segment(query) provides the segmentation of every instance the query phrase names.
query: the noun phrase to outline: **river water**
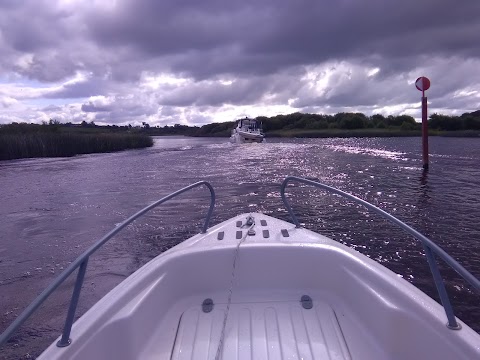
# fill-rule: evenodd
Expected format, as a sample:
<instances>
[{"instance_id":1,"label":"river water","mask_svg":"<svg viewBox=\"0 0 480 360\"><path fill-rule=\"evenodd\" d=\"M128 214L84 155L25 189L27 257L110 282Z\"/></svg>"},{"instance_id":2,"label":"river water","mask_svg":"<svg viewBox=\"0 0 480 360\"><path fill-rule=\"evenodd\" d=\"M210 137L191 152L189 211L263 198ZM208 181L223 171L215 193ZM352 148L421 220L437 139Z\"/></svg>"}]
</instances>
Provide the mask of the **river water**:
<instances>
[{"instance_id":1,"label":"river water","mask_svg":"<svg viewBox=\"0 0 480 360\"><path fill-rule=\"evenodd\" d=\"M146 205L179 188L202 179L209 181L216 189L217 201L212 223L217 223L243 212L255 211L289 220L279 195L280 183L288 174L312 178L354 194L388 211L434 240L476 276L480 276L480 139L430 137L431 169L426 175L421 168L421 138L317 139L271 139L265 144L231 145L226 139L169 137L156 139L153 148L114 153L85 155L72 158L34 159L0 162L0 331L4 329L63 269L90 245L120 222ZM366 210L310 187L296 186L288 189L294 210L305 227L333 238L380 262L436 299L435 289L422 249L415 240ZM90 260L78 312L83 313L112 288L143 264L198 231L208 207L208 190L198 189L169 202L131 225L108 243ZM74 280L72 276L16 334L1 352L0 359L34 358L60 334ZM441 265L457 316L480 333L479 298L456 273Z\"/></svg>"}]
</instances>

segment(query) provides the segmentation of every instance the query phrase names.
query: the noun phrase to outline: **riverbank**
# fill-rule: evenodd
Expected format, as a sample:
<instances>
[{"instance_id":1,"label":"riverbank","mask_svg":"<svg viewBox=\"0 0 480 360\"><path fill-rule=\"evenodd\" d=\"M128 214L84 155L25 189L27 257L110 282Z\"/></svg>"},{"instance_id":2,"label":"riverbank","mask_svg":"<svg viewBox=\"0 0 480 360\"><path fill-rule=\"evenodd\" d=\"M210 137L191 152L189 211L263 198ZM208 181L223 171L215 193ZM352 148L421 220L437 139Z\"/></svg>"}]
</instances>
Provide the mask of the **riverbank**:
<instances>
[{"instance_id":1,"label":"riverbank","mask_svg":"<svg viewBox=\"0 0 480 360\"><path fill-rule=\"evenodd\" d=\"M0 160L8 160L24 158L47 157L69 157L82 154L111 152L149 147L153 145L153 139L149 136L144 134L128 133L111 133L93 132L89 133L75 132L32 132L30 133L0 133Z\"/></svg>"},{"instance_id":2,"label":"riverbank","mask_svg":"<svg viewBox=\"0 0 480 360\"><path fill-rule=\"evenodd\" d=\"M293 129L289 130L282 130L265 132L267 137L276 138L295 138L345 138L356 137L360 138L377 137L417 137L422 135L421 130L409 130L387 129L355 129L351 130L335 129L309 130L299 129ZM462 137L480 137L480 131L474 130L445 131L429 130L429 136Z\"/></svg>"}]
</instances>

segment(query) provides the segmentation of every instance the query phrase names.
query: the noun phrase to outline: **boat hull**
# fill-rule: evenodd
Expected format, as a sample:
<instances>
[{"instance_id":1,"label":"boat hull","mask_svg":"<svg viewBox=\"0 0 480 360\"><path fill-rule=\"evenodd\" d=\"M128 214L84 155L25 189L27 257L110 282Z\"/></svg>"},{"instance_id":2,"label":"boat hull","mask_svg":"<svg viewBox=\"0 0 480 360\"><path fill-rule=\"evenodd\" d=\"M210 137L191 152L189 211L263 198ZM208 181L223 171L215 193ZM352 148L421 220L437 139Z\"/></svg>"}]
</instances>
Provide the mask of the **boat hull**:
<instances>
[{"instance_id":1,"label":"boat hull","mask_svg":"<svg viewBox=\"0 0 480 360\"><path fill-rule=\"evenodd\" d=\"M254 234L248 235L244 214L212 227L206 234L196 235L155 258L120 284L75 323L71 332L72 344L64 349L51 345L39 359L61 359L110 358L120 359L147 358L189 359L194 358L214 359L218 348L222 344L220 352L223 359L292 358L316 359L334 357L338 359L401 359L409 358L466 359L480 358L479 335L461 321L462 330L453 331L446 328L443 308L431 298L386 268L358 252L323 236L262 214L251 214L255 220ZM206 299L212 299L213 307L207 313L202 305ZM312 299L310 308L300 301L304 294ZM225 327L223 326L231 289L232 294ZM237 262L232 276L234 258Z\"/></svg>"},{"instance_id":2,"label":"boat hull","mask_svg":"<svg viewBox=\"0 0 480 360\"><path fill-rule=\"evenodd\" d=\"M264 142L264 137L263 135L259 133L254 133L242 132L238 131L240 132L236 132L231 136L230 141L233 143L260 143Z\"/></svg>"}]
</instances>

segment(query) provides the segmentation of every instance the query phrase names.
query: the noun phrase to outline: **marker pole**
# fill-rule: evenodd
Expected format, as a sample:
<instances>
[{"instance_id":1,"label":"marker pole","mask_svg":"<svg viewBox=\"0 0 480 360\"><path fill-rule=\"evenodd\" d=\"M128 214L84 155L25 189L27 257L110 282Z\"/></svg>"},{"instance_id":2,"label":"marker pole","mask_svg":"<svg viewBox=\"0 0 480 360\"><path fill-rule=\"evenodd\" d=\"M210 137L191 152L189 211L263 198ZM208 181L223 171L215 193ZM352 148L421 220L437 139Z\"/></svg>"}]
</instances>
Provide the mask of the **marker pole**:
<instances>
[{"instance_id":1,"label":"marker pole","mask_svg":"<svg viewBox=\"0 0 480 360\"><path fill-rule=\"evenodd\" d=\"M423 158L423 166L424 170L428 170L429 166L428 145L428 132L427 109L427 98L425 97L425 93L423 89L422 94L422 136Z\"/></svg>"}]
</instances>

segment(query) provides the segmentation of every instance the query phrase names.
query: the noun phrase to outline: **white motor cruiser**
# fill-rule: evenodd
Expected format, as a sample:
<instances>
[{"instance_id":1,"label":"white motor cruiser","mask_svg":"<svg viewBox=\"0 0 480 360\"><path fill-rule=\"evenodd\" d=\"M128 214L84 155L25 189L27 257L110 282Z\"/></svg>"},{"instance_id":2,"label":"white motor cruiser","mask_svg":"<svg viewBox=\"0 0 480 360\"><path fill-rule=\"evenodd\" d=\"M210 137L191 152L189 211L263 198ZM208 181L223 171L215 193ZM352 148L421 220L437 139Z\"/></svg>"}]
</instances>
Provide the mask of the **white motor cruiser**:
<instances>
[{"instance_id":1,"label":"white motor cruiser","mask_svg":"<svg viewBox=\"0 0 480 360\"><path fill-rule=\"evenodd\" d=\"M237 125L232 131L230 139L231 143L260 143L264 141L264 134L262 130L262 124L254 119L245 118L237 121Z\"/></svg>"}]
</instances>

